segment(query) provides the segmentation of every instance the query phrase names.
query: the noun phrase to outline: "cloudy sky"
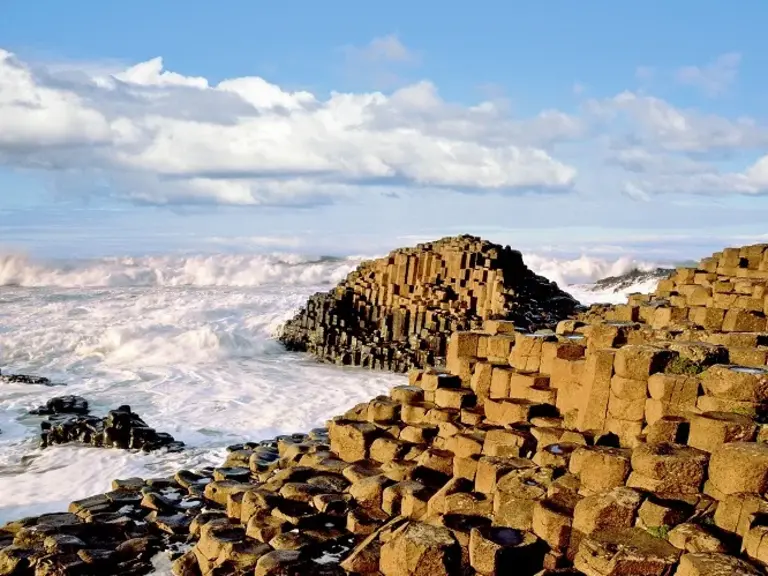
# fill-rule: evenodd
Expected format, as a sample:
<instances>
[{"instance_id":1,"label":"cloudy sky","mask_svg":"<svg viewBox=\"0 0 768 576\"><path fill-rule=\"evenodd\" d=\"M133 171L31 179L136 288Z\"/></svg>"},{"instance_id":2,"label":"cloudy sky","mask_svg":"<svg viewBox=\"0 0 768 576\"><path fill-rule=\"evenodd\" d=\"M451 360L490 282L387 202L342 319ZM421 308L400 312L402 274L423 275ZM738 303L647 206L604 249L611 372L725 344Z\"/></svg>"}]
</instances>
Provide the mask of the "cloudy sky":
<instances>
[{"instance_id":1,"label":"cloudy sky","mask_svg":"<svg viewBox=\"0 0 768 576\"><path fill-rule=\"evenodd\" d=\"M764 33L768 7L763 0L744 0L732 6L718 0L616 0L479 3L392 0L382 5L349 1L282 3L186 0L116 2L0 0L0 244L34 252L78 254L220 249L364 253L464 231L524 248L577 253L701 256L724 244L768 239L768 37Z\"/></svg>"}]
</instances>

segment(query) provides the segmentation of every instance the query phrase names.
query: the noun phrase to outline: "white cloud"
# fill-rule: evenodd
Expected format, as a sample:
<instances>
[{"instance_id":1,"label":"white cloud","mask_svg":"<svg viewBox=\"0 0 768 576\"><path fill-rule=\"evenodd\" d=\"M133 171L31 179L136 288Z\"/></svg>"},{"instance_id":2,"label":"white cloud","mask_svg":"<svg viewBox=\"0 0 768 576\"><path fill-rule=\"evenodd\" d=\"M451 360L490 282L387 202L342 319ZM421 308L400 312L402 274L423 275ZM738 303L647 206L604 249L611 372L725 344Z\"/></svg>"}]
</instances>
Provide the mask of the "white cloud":
<instances>
[{"instance_id":1,"label":"white cloud","mask_svg":"<svg viewBox=\"0 0 768 576\"><path fill-rule=\"evenodd\" d=\"M437 137L473 142L481 142L489 146L498 146L511 141L533 147L546 147L557 142L577 139L585 135L586 127L580 119L556 110L544 110L534 117L525 119L513 119L508 116L503 102L487 101L473 107L464 107L447 103L440 98L433 83L424 81L397 91L375 111L374 124L381 128L417 129Z\"/></svg>"},{"instance_id":2,"label":"white cloud","mask_svg":"<svg viewBox=\"0 0 768 576\"><path fill-rule=\"evenodd\" d=\"M160 56L155 58L135 65L122 72L115 74L115 78L127 83L148 86L186 86L204 89L209 87L208 82L205 78L199 77L186 77L182 75L164 70L163 60Z\"/></svg>"},{"instance_id":3,"label":"white cloud","mask_svg":"<svg viewBox=\"0 0 768 576\"><path fill-rule=\"evenodd\" d=\"M408 83L403 77L403 72L418 67L421 63L421 55L404 45L395 33L375 38L364 46L353 46L349 45L341 47L344 57L345 71L348 79L354 85L361 85L370 86L381 89L390 89L403 86Z\"/></svg>"},{"instance_id":4,"label":"white cloud","mask_svg":"<svg viewBox=\"0 0 768 576\"><path fill-rule=\"evenodd\" d=\"M738 118L734 120L710 114L702 114L693 110L682 110L659 98L626 91L611 98L600 100L591 100L587 105L587 111L597 118L618 124L617 117L624 115L634 124L633 137L672 151L685 152L705 152L717 150L761 148L768 144L768 129L749 118Z\"/></svg>"},{"instance_id":5,"label":"white cloud","mask_svg":"<svg viewBox=\"0 0 768 576\"><path fill-rule=\"evenodd\" d=\"M160 57L113 74L76 74L20 61L4 51L0 55L0 164L48 170L52 175L82 175L84 188L97 174L99 183L107 182L109 194L142 202L218 202L236 204L301 204L353 196L373 185L378 189L454 188L470 192L569 189L575 180L576 169L556 159L541 146L578 131L578 122L559 112L548 112L529 120L511 120L490 102L467 108L445 102L429 82L407 86L390 95L377 92L332 94L326 100L306 91L290 92L257 77L232 78L212 86L207 79L165 71ZM380 58L398 59L406 57L393 37L371 45Z\"/></svg>"},{"instance_id":6,"label":"white cloud","mask_svg":"<svg viewBox=\"0 0 768 576\"><path fill-rule=\"evenodd\" d=\"M648 200L653 196L668 194L719 196L730 195L740 195L749 196L768 195L768 155L761 158L741 171L719 169L715 166L704 163L697 163L679 158L661 155L656 156L645 153L645 171L636 171L633 178L625 182L622 192L626 196L638 200Z\"/></svg>"},{"instance_id":7,"label":"white cloud","mask_svg":"<svg viewBox=\"0 0 768 576\"><path fill-rule=\"evenodd\" d=\"M768 127L746 117L729 118L676 107L664 100L653 96L625 91L609 98L588 101L584 108L599 142L607 173L619 186L620 194L632 199L646 201L664 194L687 195L738 195L751 196L768 194L768 156L754 162L755 154L763 154L768 144Z\"/></svg>"},{"instance_id":8,"label":"white cloud","mask_svg":"<svg viewBox=\"0 0 768 576\"><path fill-rule=\"evenodd\" d=\"M248 236L220 237L212 237L207 239L211 244L224 245L242 248L243 246L264 248L265 247L282 248L286 247L297 248L303 245L304 241L300 237L294 236Z\"/></svg>"},{"instance_id":9,"label":"white cloud","mask_svg":"<svg viewBox=\"0 0 768 576\"><path fill-rule=\"evenodd\" d=\"M375 38L367 45L363 47L348 47L347 49L351 56L368 61L405 62L412 62L418 60L418 56L406 47L395 34L391 34L384 36Z\"/></svg>"},{"instance_id":10,"label":"white cloud","mask_svg":"<svg viewBox=\"0 0 768 576\"><path fill-rule=\"evenodd\" d=\"M644 148L638 147L628 147L610 151L608 156L609 161L614 163L629 172L648 174L696 174L708 169L706 164L681 155L676 155L665 153L654 153Z\"/></svg>"},{"instance_id":11,"label":"white cloud","mask_svg":"<svg viewBox=\"0 0 768 576\"><path fill-rule=\"evenodd\" d=\"M623 187L621 191L623 195L633 200L638 201L646 202L650 201L650 195L636 184L632 182L625 182Z\"/></svg>"},{"instance_id":12,"label":"white cloud","mask_svg":"<svg viewBox=\"0 0 768 576\"><path fill-rule=\"evenodd\" d=\"M760 187L765 190L768 190L768 154L759 159L745 171L745 175L749 181L753 183L755 186Z\"/></svg>"},{"instance_id":13,"label":"white cloud","mask_svg":"<svg viewBox=\"0 0 768 576\"><path fill-rule=\"evenodd\" d=\"M731 52L720 56L705 66L686 66L679 69L676 74L677 80L682 84L693 86L702 90L710 96L716 96L727 90L736 79L741 59L740 53Z\"/></svg>"},{"instance_id":14,"label":"white cloud","mask_svg":"<svg viewBox=\"0 0 768 576\"><path fill-rule=\"evenodd\" d=\"M676 107L655 96L626 91L608 98L587 100L578 116L549 108L527 118L512 117L506 102L492 99L469 105L447 102L430 81L412 82L393 91L332 92L327 98L308 91L290 91L259 77L229 78L218 83L165 70L160 57L120 69L92 66L78 67L24 62L0 50L0 165L38 170L51 175L62 194L98 194L145 203L212 203L295 206L360 199L360 194L377 193L396 196L428 190L454 189L461 192L514 194L523 192L574 191L623 196L646 201L660 194L763 194L768 192L768 157L753 161L768 145L768 129L751 118L729 118ZM401 61L406 58L395 36L371 43L371 58ZM577 179L576 157L591 168Z\"/></svg>"},{"instance_id":15,"label":"white cloud","mask_svg":"<svg viewBox=\"0 0 768 576\"><path fill-rule=\"evenodd\" d=\"M107 119L96 110L90 109L81 97L76 94L39 85L29 70L18 65L11 53L0 50L0 125L0 146L8 146L12 148L25 148L41 146L75 145L100 143L108 140L111 133Z\"/></svg>"}]
</instances>

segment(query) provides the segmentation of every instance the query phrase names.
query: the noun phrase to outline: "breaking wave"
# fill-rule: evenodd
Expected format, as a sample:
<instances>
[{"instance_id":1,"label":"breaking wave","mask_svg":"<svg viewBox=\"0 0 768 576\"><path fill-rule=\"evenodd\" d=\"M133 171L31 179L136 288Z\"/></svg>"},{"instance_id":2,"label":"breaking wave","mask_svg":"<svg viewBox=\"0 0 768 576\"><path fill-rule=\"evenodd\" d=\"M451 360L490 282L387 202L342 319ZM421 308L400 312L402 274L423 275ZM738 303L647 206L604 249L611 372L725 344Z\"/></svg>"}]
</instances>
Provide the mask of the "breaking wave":
<instances>
[{"instance_id":1,"label":"breaking wave","mask_svg":"<svg viewBox=\"0 0 768 576\"><path fill-rule=\"evenodd\" d=\"M338 283L363 260L364 256L310 258L296 254L270 254L236 255L229 254L178 256L117 257L94 260L38 261L21 254L0 254L0 286L76 288L183 287L256 287L271 283L298 286ZM625 257L611 260L586 256L574 258L560 258L527 252L524 257L526 263L534 272L556 282L562 287L591 283L609 276L620 276L634 270L648 271L658 267L656 263Z\"/></svg>"},{"instance_id":2,"label":"breaking wave","mask_svg":"<svg viewBox=\"0 0 768 576\"><path fill-rule=\"evenodd\" d=\"M534 254L524 254L524 260L530 269L563 287L593 283L604 278L621 276L634 270L649 271L658 267L657 263L626 256L611 260L583 255L576 258L559 258Z\"/></svg>"},{"instance_id":3,"label":"breaking wave","mask_svg":"<svg viewBox=\"0 0 768 576\"><path fill-rule=\"evenodd\" d=\"M94 260L48 261L36 261L19 254L0 254L0 286L77 288L122 287L255 287L270 283L293 285L311 285L337 283L362 261L359 257L340 258L324 257L313 259L291 254L269 255L233 255L227 254L191 256L117 257Z\"/></svg>"}]
</instances>

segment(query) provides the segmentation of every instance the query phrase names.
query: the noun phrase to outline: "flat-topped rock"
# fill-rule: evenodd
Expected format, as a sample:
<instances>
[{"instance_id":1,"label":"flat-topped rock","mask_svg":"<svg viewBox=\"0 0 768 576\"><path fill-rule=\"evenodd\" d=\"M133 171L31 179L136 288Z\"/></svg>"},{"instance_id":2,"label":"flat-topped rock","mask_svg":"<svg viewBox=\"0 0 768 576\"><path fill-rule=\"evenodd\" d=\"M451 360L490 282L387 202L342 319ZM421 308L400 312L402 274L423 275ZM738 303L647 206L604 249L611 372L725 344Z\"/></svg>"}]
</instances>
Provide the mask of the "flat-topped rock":
<instances>
[{"instance_id":1,"label":"flat-topped rock","mask_svg":"<svg viewBox=\"0 0 768 576\"><path fill-rule=\"evenodd\" d=\"M588 576L629 576L633 575L654 576L665 576L676 563L680 555L680 551L661 538L656 538L639 528L627 528L625 529L612 529L599 531L582 540L574 561L574 566Z\"/></svg>"},{"instance_id":2,"label":"flat-topped rock","mask_svg":"<svg viewBox=\"0 0 768 576\"><path fill-rule=\"evenodd\" d=\"M709 468L709 479L719 491L725 494L745 493L764 494L768 491L768 444L752 442L734 442L724 444L713 453Z\"/></svg>"},{"instance_id":3,"label":"flat-topped rock","mask_svg":"<svg viewBox=\"0 0 768 576\"><path fill-rule=\"evenodd\" d=\"M417 522L411 522L398 529L382 547L379 570L385 576L451 576L458 573L461 562L461 551L458 543L449 529Z\"/></svg>"},{"instance_id":4,"label":"flat-topped rock","mask_svg":"<svg viewBox=\"0 0 768 576\"><path fill-rule=\"evenodd\" d=\"M764 368L729 365L715 365L706 370L702 375L702 384L707 393L716 397L745 402L761 403L768 400L768 369Z\"/></svg>"},{"instance_id":5,"label":"flat-topped rock","mask_svg":"<svg viewBox=\"0 0 768 576\"><path fill-rule=\"evenodd\" d=\"M743 560L721 553L690 553L682 556L678 567L673 576L759 576L761 572Z\"/></svg>"}]
</instances>

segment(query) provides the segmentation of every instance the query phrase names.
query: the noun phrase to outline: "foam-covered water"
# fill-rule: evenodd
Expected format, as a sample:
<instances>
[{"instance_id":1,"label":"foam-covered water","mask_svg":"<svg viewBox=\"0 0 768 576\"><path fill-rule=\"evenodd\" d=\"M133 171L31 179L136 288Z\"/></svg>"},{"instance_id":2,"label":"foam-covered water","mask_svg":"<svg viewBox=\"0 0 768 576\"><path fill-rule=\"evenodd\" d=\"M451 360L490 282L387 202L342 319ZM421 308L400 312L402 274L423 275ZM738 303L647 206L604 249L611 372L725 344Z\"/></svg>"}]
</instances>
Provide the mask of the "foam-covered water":
<instances>
[{"instance_id":1,"label":"foam-covered water","mask_svg":"<svg viewBox=\"0 0 768 576\"><path fill-rule=\"evenodd\" d=\"M225 254L198 256L120 257L81 261L35 261L21 254L0 254L0 286L78 288L129 287L255 287L273 282L293 286L306 286L340 281L361 259L357 257L308 259L301 256L288 254L240 255Z\"/></svg>"},{"instance_id":2,"label":"foam-covered water","mask_svg":"<svg viewBox=\"0 0 768 576\"><path fill-rule=\"evenodd\" d=\"M640 281L629 286L603 289L596 289L592 284L577 284L571 285L566 288L569 293L582 303L586 305L597 303L618 304L625 303L629 294L636 293L648 293L653 292L656 288L658 283L658 279L652 279L650 280Z\"/></svg>"},{"instance_id":3,"label":"foam-covered water","mask_svg":"<svg viewBox=\"0 0 768 576\"><path fill-rule=\"evenodd\" d=\"M4 370L46 376L64 387L0 383L0 522L25 515L62 510L71 500L107 490L112 478L165 475L183 467L221 464L227 445L245 440L257 440L322 425L326 419L403 381L403 376L323 365L301 355L286 353L273 337L278 327L315 291L328 289L357 265L361 259L310 259L288 255L239 255L112 258L90 261L38 261L17 255L0 255L0 365ZM24 414L53 396L78 393L89 400L95 414L127 403L151 425L185 442L189 449L177 454L147 453L68 446L37 449L38 419ZM526 256L535 271L546 274L559 269L559 282L590 282L607 270L617 275L635 264L628 261L617 265L582 259L580 264ZM589 293L590 300L600 299L599 294Z\"/></svg>"},{"instance_id":4,"label":"foam-covered water","mask_svg":"<svg viewBox=\"0 0 768 576\"><path fill-rule=\"evenodd\" d=\"M614 304L626 302L627 295L634 292L652 292L656 287L658 279L637 282L628 286L606 286L603 290L593 284L598 280L611 277L620 277L634 270L647 271L655 269L658 265L652 262L636 259L629 256L623 256L615 260L609 260L583 255L577 258L566 259L534 254L525 254L525 262L534 271L558 283L583 304L587 305L595 303L610 303Z\"/></svg>"}]
</instances>

